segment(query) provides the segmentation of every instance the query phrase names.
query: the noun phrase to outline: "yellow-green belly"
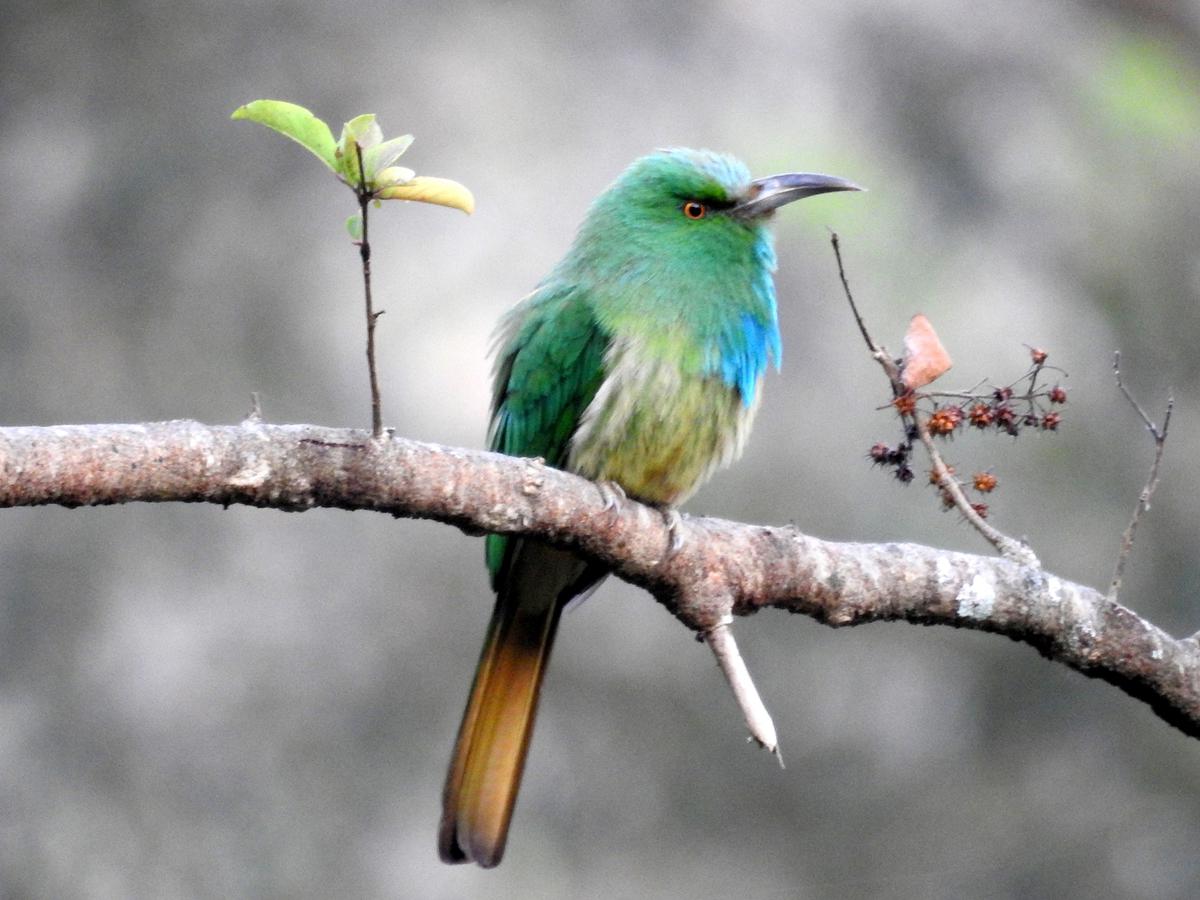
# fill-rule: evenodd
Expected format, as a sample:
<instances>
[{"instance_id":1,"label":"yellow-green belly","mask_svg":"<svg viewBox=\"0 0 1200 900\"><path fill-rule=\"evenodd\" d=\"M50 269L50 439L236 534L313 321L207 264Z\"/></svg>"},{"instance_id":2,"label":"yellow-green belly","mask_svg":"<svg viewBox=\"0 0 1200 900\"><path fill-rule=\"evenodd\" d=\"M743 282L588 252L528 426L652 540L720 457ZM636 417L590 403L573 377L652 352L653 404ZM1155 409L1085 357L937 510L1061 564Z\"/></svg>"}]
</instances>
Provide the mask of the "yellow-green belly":
<instances>
[{"instance_id":1,"label":"yellow-green belly","mask_svg":"<svg viewBox=\"0 0 1200 900\"><path fill-rule=\"evenodd\" d=\"M593 480L614 481L630 496L650 503L675 505L683 502L719 467L730 464L740 453L758 404L745 405L738 391L716 377L684 377L671 361L631 363L628 357L614 361L612 372L589 407L572 442L567 468Z\"/></svg>"}]
</instances>

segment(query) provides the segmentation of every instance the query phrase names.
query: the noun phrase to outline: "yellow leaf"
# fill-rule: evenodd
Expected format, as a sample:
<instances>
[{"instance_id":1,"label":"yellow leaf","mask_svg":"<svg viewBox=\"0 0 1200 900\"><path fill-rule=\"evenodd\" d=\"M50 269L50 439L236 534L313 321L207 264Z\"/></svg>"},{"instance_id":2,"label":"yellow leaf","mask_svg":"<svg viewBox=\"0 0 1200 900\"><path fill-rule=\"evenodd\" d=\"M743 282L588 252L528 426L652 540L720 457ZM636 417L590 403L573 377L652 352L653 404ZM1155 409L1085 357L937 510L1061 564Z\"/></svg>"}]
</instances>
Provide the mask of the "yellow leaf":
<instances>
[{"instance_id":1,"label":"yellow leaf","mask_svg":"<svg viewBox=\"0 0 1200 900\"><path fill-rule=\"evenodd\" d=\"M474 211L474 199L472 193L463 185L450 179L428 176L416 176L405 183L384 188L375 194L376 199L391 200L405 200L435 204L459 209L469 214Z\"/></svg>"},{"instance_id":2,"label":"yellow leaf","mask_svg":"<svg viewBox=\"0 0 1200 900\"><path fill-rule=\"evenodd\" d=\"M376 189L376 194L387 188L410 182L415 177L415 173L409 168L397 166L390 166L378 172L374 177L373 182Z\"/></svg>"}]
</instances>

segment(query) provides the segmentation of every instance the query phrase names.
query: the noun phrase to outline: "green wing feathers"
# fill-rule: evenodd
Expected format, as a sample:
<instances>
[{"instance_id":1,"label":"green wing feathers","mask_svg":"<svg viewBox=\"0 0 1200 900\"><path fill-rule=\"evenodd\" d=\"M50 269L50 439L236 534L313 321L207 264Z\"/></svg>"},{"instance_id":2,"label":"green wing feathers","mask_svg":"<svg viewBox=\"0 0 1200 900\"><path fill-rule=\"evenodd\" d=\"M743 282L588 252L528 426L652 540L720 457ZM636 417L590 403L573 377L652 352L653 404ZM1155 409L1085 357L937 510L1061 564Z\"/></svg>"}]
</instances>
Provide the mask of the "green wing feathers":
<instances>
[{"instance_id":1,"label":"green wing feathers","mask_svg":"<svg viewBox=\"0 0 1200 900\"><path fill-rule=\"evenodd\" d=\"M600 326L584 294L579 289L544 286L530 296L505 317L500 329L489 444L491 449L508 455L543 458L549 466L564 467L573 433L604 378L605 355L611 340L609 334ZM499 590L500 574L505 565L509 539L501 535L489 535L486 546L487 562L494 586Z\"/></svg>"}]
</instances>

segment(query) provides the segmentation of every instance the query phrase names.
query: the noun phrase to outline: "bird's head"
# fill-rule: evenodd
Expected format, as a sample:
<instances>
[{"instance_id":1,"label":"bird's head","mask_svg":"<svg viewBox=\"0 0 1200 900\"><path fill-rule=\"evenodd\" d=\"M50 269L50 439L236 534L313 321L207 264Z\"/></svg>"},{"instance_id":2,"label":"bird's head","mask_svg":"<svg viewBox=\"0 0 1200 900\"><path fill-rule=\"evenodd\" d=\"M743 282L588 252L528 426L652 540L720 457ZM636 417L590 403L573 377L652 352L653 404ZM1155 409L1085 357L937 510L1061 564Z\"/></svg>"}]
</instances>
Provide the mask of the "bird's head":
<instances>
[{"instance_id":1,"label":"bird's head","mask_svg":"<svg viewBox=\"0 0 1200 900\"><path fill-rule=\"evenodd\" d=\"M769 362L779 363L781 352L773 277L775 257L767 222L776 208L801 198L827 192L862 190L856 184L835 176L793 172L753 180L745 166L732 157L707 151L677 149L660 151L635 161L593 204L570 250L548 279L583 289L602 325L611 332L635 337L648 352L681 358L681 366L716 376L739 391L747 408L756 400L758 381Z\"/></svg>"},{"instance_id":2,"label":"bird's head","mask_svg":"<svg viewBox=\"0 0 1200 900\"><path fill-rule=\"evenodd\" d=\"M786 173L753 180L744 164L731 156L702 150L668 149L639 158L596 200L583 226L577 242L585 257L620 257L684 259L733 262L755 248L763 238L764 225L776 209L792 201L828 192L863 190L856 184L835 176L810 173Z\"/></svg>"},{"instance_id":3,"label":"bird's head","mask_svg":"<svg viewBox=\"0 0 1200 900\"><path fill-rule=\"evenodd\" d=\"M862 191L858 185L840 177L811 173L787 173L752 180L746 167L734 157L703 150L667 149L641 158L632 164L610 190L622 205L633 206L642 214L667 221L683 219L695 222L721 216L746 224L761 220L782 205L802 198L835 191Z\"/></svg>"}]
</instances>

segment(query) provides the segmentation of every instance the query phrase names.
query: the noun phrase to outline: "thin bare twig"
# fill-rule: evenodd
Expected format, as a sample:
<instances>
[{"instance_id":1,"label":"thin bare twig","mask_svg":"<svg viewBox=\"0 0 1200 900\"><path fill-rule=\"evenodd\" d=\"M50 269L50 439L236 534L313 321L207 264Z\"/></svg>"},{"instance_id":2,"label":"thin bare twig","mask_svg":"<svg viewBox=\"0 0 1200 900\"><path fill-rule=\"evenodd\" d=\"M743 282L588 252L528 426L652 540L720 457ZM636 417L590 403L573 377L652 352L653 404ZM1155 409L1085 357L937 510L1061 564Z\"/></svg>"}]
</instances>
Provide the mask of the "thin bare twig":
<instances>
[{"instance_id":1,"label":"thin bare twig","mask_svg":"<svg viewBox=\"0 0 1200 900\"><path fill-rule=\"evenodd\" d=\"M777 757L782 768L783 760L779 748L775 726L756 688L729 627L731 619L715 626L704 633L704 638L712 650L741 710L750 733L750 738Z\"/></svg>"},{"instance_id":2,"label":"thin bare twig","mask_svg":"<svg viewBox=\"0 0 1200 900\"><path fill-rule=\"evenodd\" d=\"M368 214L371 195L366 181L362 150L356 140L355 147L360 173L360 183L357 191L362 227L361 239L359 243L363 274L367 328L367 340L366 351L369 373L372 410L372 435L376 440L383 436L381 401L375 358L375 328L377 319L383 312L374 312L372 299L370 262L371 258L368 229Z\"/></svg>"},{"instance_id":3,"label":"thin bare twig","mask_svg":"<svg viewBox=\"0 0 1200 900\"><path fill-rule=\"evenodd\" d=\"M894 362L888 356L885 350L874 342L857 307L849 285L840 250L840 241L837 232L831 232L831 243L835 254L839 276L844 291L861 334L874 357L882 363L884 357L891 365L891 370L895 370ZM898 370L893 378L894 386L898 381ZM893 376L893 371L889 371L889 376ZM886 364L884 370L889 370Z\"/></svg>"},{"instance_id":4,"label":"thin bare twig","mask_svg":"<svg viewBox=\"0 0 1200 900\"><path fill-rule=\"evenodd\" d=\"M1120 591L1125 565L1133 547L1136 530L1142 515L1150 510L1150 502L1158 484L1160 465L1164 450L1174 403L1174 397L1169 394L1161 428L1157 426L1131 394L1122 381L1120 369L1120 351L1114 353L1113 369L1117 387L1137 413L1154 440L1155 452L1147 480L1142 490L1129 523L1123 534L1120 548L1107 598L1115 603Z\"/></svg>"}]
</instances>

